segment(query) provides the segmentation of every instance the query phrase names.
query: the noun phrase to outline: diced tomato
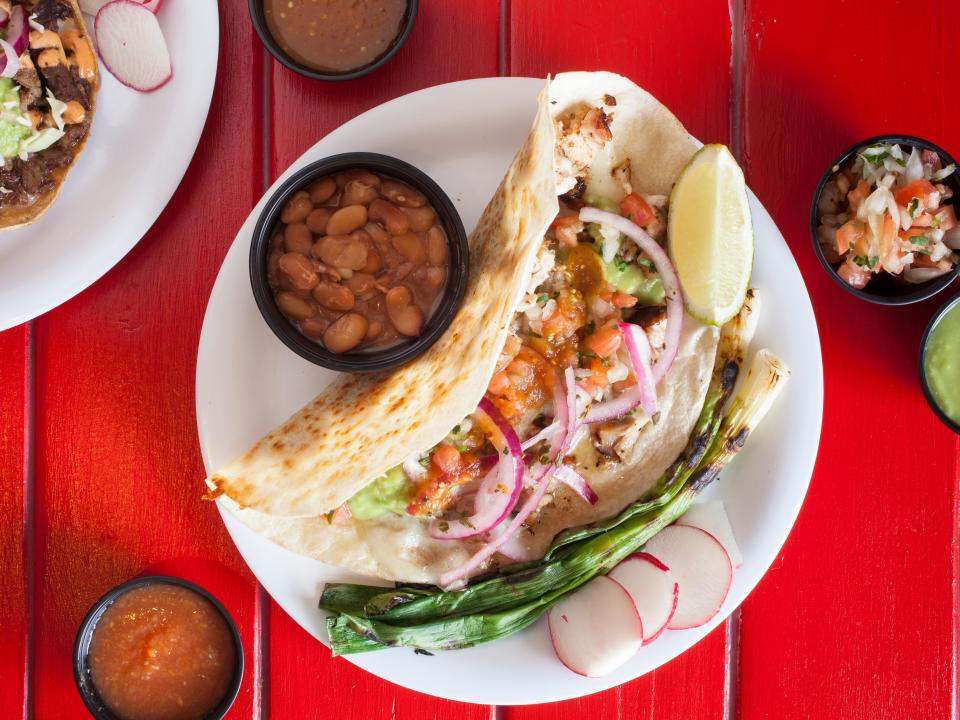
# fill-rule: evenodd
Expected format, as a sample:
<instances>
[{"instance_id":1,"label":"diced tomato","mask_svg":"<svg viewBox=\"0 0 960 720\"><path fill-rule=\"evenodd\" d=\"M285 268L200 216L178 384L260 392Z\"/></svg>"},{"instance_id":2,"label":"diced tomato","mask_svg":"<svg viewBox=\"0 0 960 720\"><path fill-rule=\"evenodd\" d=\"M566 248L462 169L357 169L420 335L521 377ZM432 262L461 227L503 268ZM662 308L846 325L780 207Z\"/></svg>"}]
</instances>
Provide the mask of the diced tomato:
<instances>
[{"instance_id":1,"label":"diced tomato","mask_svg":"<svg viewBox=\"0 0 960 720\"><path fill-rule=\"evenodd\" d=\"M870 275L869 271L854 264L851 260L846 260L838 269L838 275L846 282L854 288L862 289L870 281Z\"/></svg>"},{"instance_id":2,"label":"diced tomato","mask_svg":"<svg viewBox=\"0 0 960 720\"><path fill-rule=\"evenodd\" d=\"M592 334L586 338L585 343L586 347L596 355L601 358L606 358L613 354L620 346L622 339L621 333L617 327L613 325L606 325L599 328Z\"/></svg>"},{"instance_id":3,"label":"diced tomato","mask_svg":"<svg viewBox=\"0 0 960 720\"><path fill-rule=\"evenodd\" d=\"M847 198L851 213L855 214L862 203L870 194L870 187L864 180L860 180L856 187L847 194Z\"/></svg>"},{"instance_id":4,"label":"diced tomato","mask_svg":"<svg viewBox=\"0 0 960 720\"><path fill-rule=\"evenodd\" d=\"M348 503L344 503L329 515L329 523L332 525L342 524L348 521L352 516Z\"/></svg>"},{"instance_id":5,"label":"diced tomato","mask_svg":"<svg viewBox=\"0 0 960 720\"><path fill-rule=\"evenodd\" d=\"M442 472L450 474L455 472L460 468L461 460L460 454L456 447L447 443L441 443L436 448L431 458L432 463Z\"/></svg>"},{"instance_id":6,"label":"diced tomato","mask_svg":"<svg viewBox=\"0 0 960 720\"><path fill-rule=\"evenodd\" d=\"M940 203L940 193L929 181L921 178L912 182L895 193L895 198L898 204L907 209L911 200L917 198L922 209L934 209L938 207Z\"/></svg>"},{"instance_id":7,"label":"diced tomato","mask_svg":"<svg viewBox=\"0 0 960 720\"><path fill-rule=\"evenodd\" d=\"M425 515L434 514L443 510L451 503L453 497L451 492L455 487L472 482L481 476L482 470L482 463L477 455L467 451L460 456L461 461L457 469L451 473L442 472L433 461L428 467L426 478L418 482L414 489L413 496L407 507L407 512L412 515Z\"/></svg>"},{"instance_id":8,"label":"diced tomato","mask_svg":"<svg viewBox=\"0 0 960 720\"><path fill-rule=\"evenodd\" d=\"M894 268L898 265L898 246L896 242L898 225L889 214L884 214L884 222L883 233L880 239L880 254L881 262L887 269Z\"/></svg>"},{"instance_id":9,"label":"diced tomato","mask_svg":"<svg viewBox=\"0 0 960 720\"><path fill-rule=\"evenodd\" d=\"M490 399L507 419L517 418L525 414L528 410L541 407L546 401L552 391L555 368L539 353L524 345L517 355L506 367L503 372L494 376L491 387L496 386L496 391L490 389Z\"/></svg>"},{"instance_id":10,"label":"diced tomato","mask_svg":"<svg viewBox=\"0 0 960 720\"><path fill-rule=\"evenodd\" d=\"M503 372L499 372L494 374L488 386L488 392L494 395L498 395L502 394L509 384L509 377Z\"/></svg>"},{"instance_id":11,"label":"diced tomato","mask_svg":"<svg viewBox=\"0 0 960 720\"><path fill-rule=\"evenodd\" d=\"M624 293L618 291L612 295L611 302L614 307L620 309L632 307L638 303L638 297Z\"/></svg>"},{"instance_id":12,"label":"diced tomato","mask_svg":"<svg viewBox=\"0 0 960 720\"><path fill-rule=\"evenodd\" d=\"M630 193L621 200L620 205L621 212L625 214L629 219L637 225L643 227L653 222L656 218L654 211L644 198L636 193Z\"/></svg>"},{"instance_id":13,"label":"diced tomato","mask_svg":"<svg viewBox=\"0 0 960 720\"><path fill-rule=\"evenodd\" d=\"M582 382L582 388L592 395L609 384L606 368L601 360L597 358L593 358L588 364L588 368L592 374Z\"/></svg>"},{"instance_id":14,"label":"diced tomato","mask_svg":"<svg viewBox=\"0 0 960 720\"><path fill-rule=\"evenodd\" d=\"M583 231L584 225L579 219L577 215L564 215L557 217L551 227L554 235L559 243L567 247L573 247L577 245L577 236L579 232Z\"/></svg>"},{"instance_id":15,"label":"diced tomato","mask_svg":"<svg viewBox=\"0 0 960 720\"><path fill-rule=\"evenodd\" d=\"M934 216L938 222L937 227L942 230L947 231L957 226L957 218L953 205L946 205L936 212Z\"/></svg>"},{"instance_id":16,"label":"diced tomato","mask_svg":"<svg viewBox=\"0 0 960 720\"><path fill-rule=\"evenodd\" d=\"M850 220L839 228L836 233L837 245L837 251L842 255L846 253L850 248L855 246L858 242L866 233L866 228L863 222L856 220Z\"/></svg>"}]
</instances>

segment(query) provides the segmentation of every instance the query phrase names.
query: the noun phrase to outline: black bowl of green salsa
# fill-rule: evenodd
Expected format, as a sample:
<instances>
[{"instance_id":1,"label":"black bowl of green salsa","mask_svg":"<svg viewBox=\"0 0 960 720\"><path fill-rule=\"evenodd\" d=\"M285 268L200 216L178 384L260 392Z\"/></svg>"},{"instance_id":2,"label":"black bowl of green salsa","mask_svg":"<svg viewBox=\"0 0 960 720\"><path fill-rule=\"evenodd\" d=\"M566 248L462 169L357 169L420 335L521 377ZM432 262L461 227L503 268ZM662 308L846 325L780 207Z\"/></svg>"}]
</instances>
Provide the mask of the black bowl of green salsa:
<instances>
[{"instance_id":1,"label":"black bowl of green salsa","mask_svg":"<svg viewBox=\"0 0 960 720\"><path fill-rule=\"evenodd\" d=\"M940 420L956 433L960 434L960 294L949 301L938 310L929 323L922 338L919 361L919 375L924 394L931 407Z\"/></svg>"}]
</instances>

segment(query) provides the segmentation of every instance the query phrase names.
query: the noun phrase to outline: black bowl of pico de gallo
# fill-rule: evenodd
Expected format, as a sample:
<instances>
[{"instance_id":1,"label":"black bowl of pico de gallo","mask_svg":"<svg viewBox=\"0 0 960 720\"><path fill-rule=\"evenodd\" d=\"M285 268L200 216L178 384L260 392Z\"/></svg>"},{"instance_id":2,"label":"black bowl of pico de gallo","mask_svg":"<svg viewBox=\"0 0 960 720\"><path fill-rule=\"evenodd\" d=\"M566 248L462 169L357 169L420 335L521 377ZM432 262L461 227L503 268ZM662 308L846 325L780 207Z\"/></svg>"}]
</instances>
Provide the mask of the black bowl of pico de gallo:
<instances>
[{"instance_id":1,"label":"black bowl of pico de gallo","mask_svg":"<svg viewBox=\"0 0 960 720\"><path fill-rule=\"evenodd\" d=\"M960 196L960 179L954 159L940 147L914 136L893 134L869 138L844 151L823 174L816 189L810 216L811 237L819 260L834 281L850 293L870 302L887 305L906 305L932 297L952 283L960 270L960 234L956 206Z\"/></svg>"}]
</instances>

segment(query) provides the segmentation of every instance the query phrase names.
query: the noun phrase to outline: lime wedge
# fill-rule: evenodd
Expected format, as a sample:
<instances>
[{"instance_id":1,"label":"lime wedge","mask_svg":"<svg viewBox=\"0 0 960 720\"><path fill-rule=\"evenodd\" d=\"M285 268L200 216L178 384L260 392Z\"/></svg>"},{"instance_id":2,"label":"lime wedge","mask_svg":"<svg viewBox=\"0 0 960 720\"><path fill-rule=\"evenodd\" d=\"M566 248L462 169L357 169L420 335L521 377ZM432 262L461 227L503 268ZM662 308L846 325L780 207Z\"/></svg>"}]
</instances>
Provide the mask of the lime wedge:
<instances>
[{"instance_id":1,"label":"lime wedge","mask_svg":"<svg viewBox=\"0 0 960 720\"><path fill-rule=\"evenodd\" d=\"M687 311L707 324L722 325L738 313L744 302L752 271L754 246L753 229L743 172L726 146L715 144L705 146L697 152L681 172L670 196L668 228L669 248L684 293Z\"/></svg>"}]
</instances>

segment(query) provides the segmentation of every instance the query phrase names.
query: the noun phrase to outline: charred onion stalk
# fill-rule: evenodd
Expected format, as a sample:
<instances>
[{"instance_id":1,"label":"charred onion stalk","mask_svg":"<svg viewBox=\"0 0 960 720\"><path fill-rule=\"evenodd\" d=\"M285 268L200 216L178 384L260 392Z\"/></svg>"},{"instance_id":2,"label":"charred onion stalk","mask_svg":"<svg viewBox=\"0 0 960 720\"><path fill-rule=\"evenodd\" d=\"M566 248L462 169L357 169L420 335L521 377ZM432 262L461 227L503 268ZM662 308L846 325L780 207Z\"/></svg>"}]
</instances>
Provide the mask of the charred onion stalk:
<instances>
[{"instance_id":1,"label":"charred onion stalk","mask_svg":"<svg viewBox=\"0 0 960 720\"><path fill-rule=\"evenodd\" d=\"M597 525L573 530L559 536L543 560L504 568L493 577L474 583L461 591L447 592L434 588L401 587L396 589L347 584L327 584L320 599L320 607L335 614L327 622L334 656L402 646L428 652L467 647L505 637L519 631L540 617L552 604L599 574L604 574L641 547L661 530L679 518L703 489L712 482L737 453L773 403L790 372L768 349L756 352L737 395L729 402L755 326L756 296L751 294L742 312L723 329L713 374L699 419L684 452L665 473L649 499L632 504L614 518Z\"/></svg>"}]
</instances>

